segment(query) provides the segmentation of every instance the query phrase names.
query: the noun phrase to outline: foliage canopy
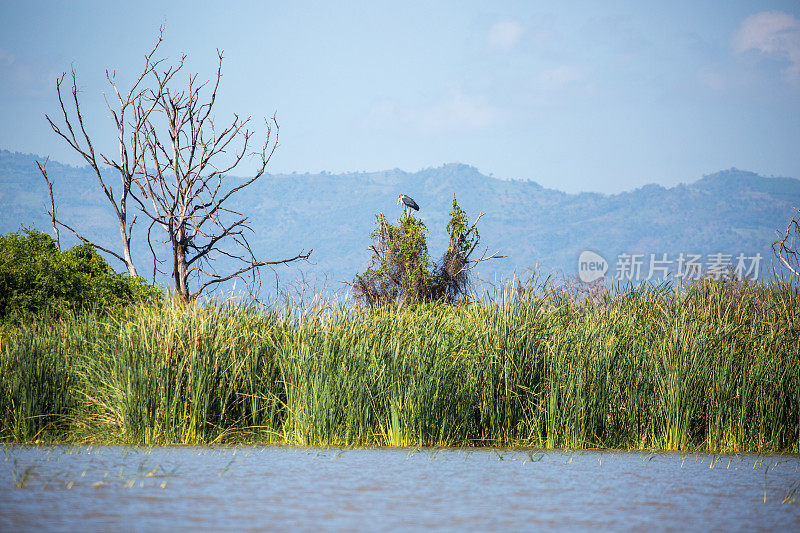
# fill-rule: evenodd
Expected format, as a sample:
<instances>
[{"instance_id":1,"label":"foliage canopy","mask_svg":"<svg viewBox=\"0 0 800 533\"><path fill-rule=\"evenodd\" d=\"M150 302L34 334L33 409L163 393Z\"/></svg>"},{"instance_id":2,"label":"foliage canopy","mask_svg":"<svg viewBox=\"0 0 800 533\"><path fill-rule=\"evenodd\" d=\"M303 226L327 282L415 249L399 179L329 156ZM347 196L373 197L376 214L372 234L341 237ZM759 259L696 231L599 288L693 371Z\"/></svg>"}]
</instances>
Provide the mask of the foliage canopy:
<instances>
[{"instance_id":1,"label":"foliage canopy","mask_svg":"<svg viewBox=\"0 0 800 533\"><path fill-rule=\"evenodd\" d=\"M158 299L162 294L158 288L148 284L141 278L116 273L90 244L82 244L65 251L59 250L54 239L48 235L30 228L25 228L20 231L0 236L0 322L17 322L31 315L46 312L59 314L65 311L91 307L109 308L141 301L152 301Z\"/></svg>"},{"instance_id":2,"label":"foliage canopy","mask_svg":"<svg viewBox=\"0 0 800 533\"><path fill-rule=\"evenodd\" d=\"M427 245L428 230L425 223L406 212L402 215L395 226L387 221L383 213L376 214L376 229L371 233L374 243L369 249L374 253L366 273L356 275L351 285L356 298L371 306L377 304L404 305L429 301L442 301L453 303L466 300L469 288L469 271L477 263L494 257L470 260L470 256L480 242L480 237L477 227L478 217L471 223L467 214L460 206L454 196L449 221L446 226L449 239L448 248L438 263L431 263Z\"/></svg>"}]
</instances>

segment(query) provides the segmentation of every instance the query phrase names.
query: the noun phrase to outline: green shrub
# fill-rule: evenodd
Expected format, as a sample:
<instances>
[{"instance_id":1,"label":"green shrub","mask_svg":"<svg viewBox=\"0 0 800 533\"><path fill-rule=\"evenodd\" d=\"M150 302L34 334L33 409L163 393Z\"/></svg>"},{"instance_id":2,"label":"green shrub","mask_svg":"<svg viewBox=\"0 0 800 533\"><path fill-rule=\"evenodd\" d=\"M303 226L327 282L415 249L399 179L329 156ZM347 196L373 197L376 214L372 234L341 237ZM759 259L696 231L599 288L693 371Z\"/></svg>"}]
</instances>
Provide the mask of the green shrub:
<instances>
[{"instance_id":1,"label":"green shrub","mask_svg":"<svg viewBox=\"0 0 800 533\"><path fill-rule=\"evenodd\" d=\"M132 278L125 274L116 273L90 244L82 244L62 252L57 247L53 238L34 229L25 228L20 231L0 236L0 322L18 322L26 317L47 311L57 316L67 310L74 310L90 307L111 308L135 302L153 300L161 296L160 290L139 278Z\"/></svg>"},{"instance_id":2,"label":"green shrub","mask_svg":"<svg viewBox=\"0 0 800 533\"><path fill-rule=\"evenodd\" d=\"M454 196L452 205L451 218L445 227L449 238L448 248L438 263L431 263L427 243L428 230L424 222L404 211L395 226L387 221L383 213L376 214L376 228L370 235L375 243L369 247L373 254L369 268L362 274L357 274L351 284L356 299L370 306L387 304L400 306L440 300L450 303L462 302L468 299L470 284L470 269L485 258L474 260L469 259L481 240L476 226L480 216L470 223L467 213L462 210Z\"/></svg>"}]
</instances>

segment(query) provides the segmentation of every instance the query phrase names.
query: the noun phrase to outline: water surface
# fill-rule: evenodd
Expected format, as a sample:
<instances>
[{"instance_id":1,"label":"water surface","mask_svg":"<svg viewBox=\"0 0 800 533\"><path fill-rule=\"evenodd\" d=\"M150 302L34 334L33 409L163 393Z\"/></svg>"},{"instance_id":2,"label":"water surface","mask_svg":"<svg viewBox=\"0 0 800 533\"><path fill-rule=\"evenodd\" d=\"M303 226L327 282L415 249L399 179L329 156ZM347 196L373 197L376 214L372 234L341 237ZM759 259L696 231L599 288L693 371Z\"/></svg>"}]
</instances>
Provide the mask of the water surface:
<instances>
[{"instance_id":1,"label":"water surface","mask_svg":"<svg viewBox=\"0 0 800 533\"><path fill-rule=\"evenodd\" d=\"M286 528L315 529L403 530L425 528L443 530L531 530L535 529L604 530L687 530L800 530L800 456L752 456L660 454L617 452L368 449L155 447L8 447L0 448L0 530L84 530L247 529Z\"/></svg>"}]
</instances>

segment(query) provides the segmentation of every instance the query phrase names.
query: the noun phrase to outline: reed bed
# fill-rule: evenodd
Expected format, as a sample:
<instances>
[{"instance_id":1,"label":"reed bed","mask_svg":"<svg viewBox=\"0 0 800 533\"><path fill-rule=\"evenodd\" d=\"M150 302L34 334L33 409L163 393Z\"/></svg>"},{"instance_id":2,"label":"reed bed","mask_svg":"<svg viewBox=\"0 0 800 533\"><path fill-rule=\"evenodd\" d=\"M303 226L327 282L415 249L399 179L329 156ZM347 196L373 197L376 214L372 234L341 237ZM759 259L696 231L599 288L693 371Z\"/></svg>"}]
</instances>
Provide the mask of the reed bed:
<instances>
[{"instance_id":1,"label":"reed bed","mask_svg":"<svg viewBox=\"0 0 800 533\"><path fill-rule=\"evenodd\" d=\"M731 451L800 451L800 291L796 283L761 284L705 281L686 287L640 287L582 299L562 288L544 286L532 291L506 289L470 306L423 305L399 310L320 306L303 312L217 302L186 307L171 304L130 308L117 314L84 313L0 331L0 439L5 442L60 442L145 444L254 442L311 445L425 446L504 446Z\"/></svg>"}]
</instances>

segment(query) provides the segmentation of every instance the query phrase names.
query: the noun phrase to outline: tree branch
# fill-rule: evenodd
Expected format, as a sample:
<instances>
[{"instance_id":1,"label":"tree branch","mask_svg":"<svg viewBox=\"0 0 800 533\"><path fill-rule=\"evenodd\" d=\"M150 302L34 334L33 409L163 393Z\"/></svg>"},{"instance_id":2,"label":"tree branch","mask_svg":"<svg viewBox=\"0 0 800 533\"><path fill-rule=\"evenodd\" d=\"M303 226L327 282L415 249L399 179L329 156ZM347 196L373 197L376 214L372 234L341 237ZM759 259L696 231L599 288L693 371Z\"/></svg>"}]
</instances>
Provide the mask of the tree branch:
<instances>
[{"instance_id":1,"label":"tree branch","mask_svg":"<svg viewBox=\"0 0 800 533\"><path fill-rule=\"evenodd\" d=\"M772 244L773 251L782 263L796 276L800 276L800 241L800 213L800 209L793 208L797 214L791 218L782 237L779 232L779 239Z\"/></svg>"},{"instance_id":2,"label":"tree branch","mask_svg":"<svg viewBox=\"0 0 800 533\"><path fill-rule=\"evenodd\" d=\"M60 238L60 234L57 223L55 201L54 203L53 185L48 176L46 170L46 166L49 160L49 156L42 165L37 159L36 163L47 185L49 193L50 203L50 210L44 212L50 216L52 226L55 234L58 249L61 250Z\"/></svg>"},{"instance_id":3,"label":"tree branch","mask_svg":"<svg viewBox=\"0 0 800 533\"><path fill-rule=\"evenodd\" d=\"M307 260L310 256L313 250L309 250L306 254L302 251L294 257L276 261L260 261L244 267L229 275L211 280L201 285L198 290L191 294L191 298L195 298L202 293L205 288L211 285L224 282L254 269L266 266L271 266L289 263L300 260Z\"/></svg>"}]
</instances>

